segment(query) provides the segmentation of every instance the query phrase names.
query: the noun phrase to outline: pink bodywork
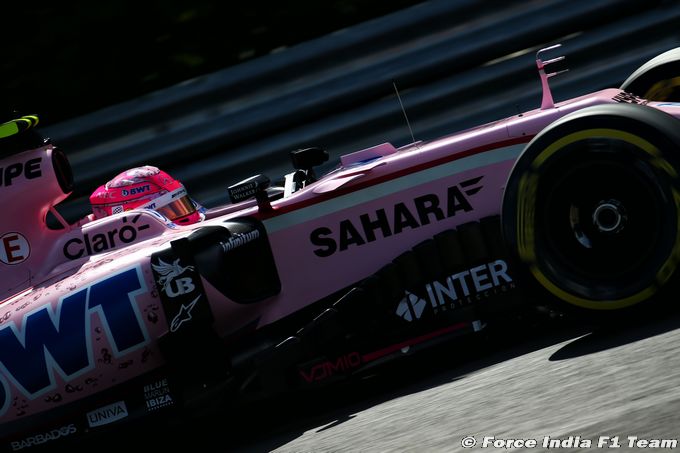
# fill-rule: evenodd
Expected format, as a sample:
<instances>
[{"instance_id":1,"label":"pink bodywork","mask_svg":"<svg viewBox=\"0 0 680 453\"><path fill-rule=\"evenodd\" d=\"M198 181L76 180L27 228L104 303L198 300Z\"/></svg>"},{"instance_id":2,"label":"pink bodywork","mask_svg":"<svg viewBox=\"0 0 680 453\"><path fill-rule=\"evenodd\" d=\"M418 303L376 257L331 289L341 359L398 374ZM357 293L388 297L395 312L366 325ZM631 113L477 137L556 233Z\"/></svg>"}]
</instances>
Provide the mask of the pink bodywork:
<instances>
[{"instance_id":1,"label":"pink bodywork","mask_svg":"<svg viewBox=\"0 0 680 453\"><path fill-rule=\"evenodd\" d=\"M102 310L88 309L88 366L67 376L47 352L38 358L47 365L52 382L32 393L21 387L5 366L0 364L0 384L7 396L0 403L0 418L3 423L27 417L73 401L141 375L164 364L155 340L168 331L150 264L150 255L159 247L207 225L217 225L232 217L254 216L265 224L281 282L281 292L263 302L247 305L233 303L203 279L202 283L215 318L215 330L224 338L252 321L260 327L274 322L369 275L417 243L445 229L499 213L504 187L512 166L527 142L552 122L566 114L593 105L611 103L620 90L610 89L451 135L429 142L414 144L398 149L387 143L342 157L340 167L288 197L273 202L271 212L260 212L253 201L212 209L201 224L177 226L150 210L135 210L54 230L48 228L44 219L52 207L67 197L60 189L51 165L51 145L0 160L0 171L16 163L39 165L40 177L16 176L10 184L0 185L4 214L0 226L0 331L11 329L21 338L26 315L48 308L56 327L63 301L87 288L89 298L101 282L129 271L130 278L139 280L139 289L129 295L143 340L130 349L118 351ZM404 205L412 213L419 212L414 200L441 199L443 209L454 190L471 192L466 196L474 209L439 218L432 210L396 235L375 229L373 241L363 231L342 249L338 236L343 220L361 226L360 215L374 220L380 210L391 220ZM677 116L680 108L668 104L659 108ZM459 186L463 181L474 181L476 192Z\"/></svg>"}]
</instances>

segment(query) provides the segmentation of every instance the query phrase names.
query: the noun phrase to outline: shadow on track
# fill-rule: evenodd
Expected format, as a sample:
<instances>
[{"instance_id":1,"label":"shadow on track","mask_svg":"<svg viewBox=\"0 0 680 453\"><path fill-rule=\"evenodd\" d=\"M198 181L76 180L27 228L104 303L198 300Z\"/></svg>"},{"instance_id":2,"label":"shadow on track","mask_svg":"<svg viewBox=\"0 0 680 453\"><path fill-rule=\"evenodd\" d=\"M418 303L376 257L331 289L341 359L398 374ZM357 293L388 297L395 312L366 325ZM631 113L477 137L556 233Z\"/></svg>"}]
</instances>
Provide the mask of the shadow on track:
<instances>
[{"instance_id":1,"label":"shadow on track","mask_svg":"<svg viewBox=\"0 0 680 453\"><path fill-rule=\"evenodd\" d=\"M391 400L431 389L463 378L478 371L557 344L569 342L549 357L551 361L564 360L620 346L664 333L680 327L680 312L658 316L639 317L607 327L594 329L590 326L559 320L546 324L530 326L523 325L491 326L483 336L463 339L425 351L381 367L378 373L361 377L351 381L336 383L316 390L296 393L234 409L226 409L215 415L151 428L141 427L90 446L100 451L114 451L118 453L134 446L135 450L163 451L238 452L268 452L285 445L298 438L308 431L323 432L353 419L358 413Z\"/></svg>"},{"instance_id":2,"label":"shadow on track","mask_svg":"<svg viewBox=\"0 0 680 453\"><path fill-rule=\"evenodd\" d=\"M430 389L458 380L487 367L566 341L572 340L590 332L587 328L556 323L537 332L525 333L514 330L497 328L484 338L464 339L420 353L381 368L379 374L368 376L360 380L335 385L318 392L295 396L264 406L260 411L256 411L255 423L244 418L240 420L239 435L232 438L232 443L209 451L267 452L287 444L310 430L321 432L350 420L362 411L391 400ZM213 443L208 439L215 434L208 425L204 425L206 445Z\"/></svg>"},{"instance_id":3,"label":"shadow on track","mask_svg":"<svg viewBox=\"0 0 680 453\"><path fill-rule=\"evenodd\" d=\"M665 310L659 313L643 313L635 317L629 317L618 322L595 330L567 344L550 356L549 361L559 361L583 356L618 347L668 332L680 328L680 313Z\"/></svg>"}]
</instances>

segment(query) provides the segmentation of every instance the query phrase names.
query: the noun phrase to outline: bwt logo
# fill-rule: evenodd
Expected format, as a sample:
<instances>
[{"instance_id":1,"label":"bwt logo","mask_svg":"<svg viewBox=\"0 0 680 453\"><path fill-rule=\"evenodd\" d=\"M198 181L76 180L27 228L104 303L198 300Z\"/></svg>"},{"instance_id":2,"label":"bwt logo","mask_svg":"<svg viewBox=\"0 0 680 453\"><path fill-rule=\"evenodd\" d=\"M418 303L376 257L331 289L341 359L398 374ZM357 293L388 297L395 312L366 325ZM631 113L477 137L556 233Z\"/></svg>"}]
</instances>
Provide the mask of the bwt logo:
<instances>
[{"instance_id":1,"label":"bwt logo","mask_svg":"<svg viewBox=\"0 0 680 453\"><path fill-rule=\"evenodd\" d=\"M118 358L148 343L148 336L134 297L147 292L140 268L135 267L89 285L60 299L55 310L50 304L25 315L20 328L12 320L0 328L0 416L7 411L13 398L19 396L10 394L10 383L29 399L34 399L57 387L55 375L67 382L95 368L91 332L91 317L95 314L100 318L113 350L113 355Z\"/></svg>"},{"instance_id":2,"label":"bwt logo","mask_svg":"<svg viewBox=\"0 0 680 453\"><path fill-rule=\"evenodd\" d=\"M150 192L150 185L146 185L138 187L129 189L123 189L121 192L123 196L127 196L140 194L148 192Z\"/></svg>"}]
</instances>

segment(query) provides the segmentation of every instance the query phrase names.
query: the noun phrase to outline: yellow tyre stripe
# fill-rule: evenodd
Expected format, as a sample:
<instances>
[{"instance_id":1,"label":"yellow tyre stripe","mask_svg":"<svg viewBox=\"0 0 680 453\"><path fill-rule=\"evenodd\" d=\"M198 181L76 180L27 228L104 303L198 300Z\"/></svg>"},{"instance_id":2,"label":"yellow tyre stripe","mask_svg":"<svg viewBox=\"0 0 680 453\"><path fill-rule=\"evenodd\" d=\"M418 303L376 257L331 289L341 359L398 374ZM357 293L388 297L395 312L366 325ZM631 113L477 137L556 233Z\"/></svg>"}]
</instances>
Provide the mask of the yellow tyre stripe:
<instances>
[{"instance_id":1,"label":"yellow tyre stripe","mask_svg":"<svg viewBox=\"0 0 680 453\"><path fill-rule=\"evenodd\" d=\"M664 101L668 99L673 92L677 90L680 85L680 77L676 77L668 79L662 80L651 86L643 96L646 99L653 101Z\"/></svg>"},{"instance_id":2,"label":"yellow tyre stripe","mask_svg":"<svg viewBox=\"0 0 680 453\"><path fill-rule=\"evenodd\" d=\"M615 129L595 128L572 133L556 140L535 157L530 166L530 172L521 177L518 189L517 218L517 236L518 250L521 260L530 265L530 271L541 285L563 301L583 308L609 310L624 308L649 299L675 272L680 256L680 194L673 188L673 194L675 201L677 218L675 243L667 259L659 269L654 283L635 294L624 298L609 300L595 300L579 297L564 290L553 283L536 264L535 235L534 231L535 203L538 180L538 175L534 173L557 152L566 146L578 141L591 138L610 138L631 143L651 156L650 162L667 173L673 178L678 178L677 170L663 157L658 148L643 138L631 133Z\"/></svg>"}]
</instances>

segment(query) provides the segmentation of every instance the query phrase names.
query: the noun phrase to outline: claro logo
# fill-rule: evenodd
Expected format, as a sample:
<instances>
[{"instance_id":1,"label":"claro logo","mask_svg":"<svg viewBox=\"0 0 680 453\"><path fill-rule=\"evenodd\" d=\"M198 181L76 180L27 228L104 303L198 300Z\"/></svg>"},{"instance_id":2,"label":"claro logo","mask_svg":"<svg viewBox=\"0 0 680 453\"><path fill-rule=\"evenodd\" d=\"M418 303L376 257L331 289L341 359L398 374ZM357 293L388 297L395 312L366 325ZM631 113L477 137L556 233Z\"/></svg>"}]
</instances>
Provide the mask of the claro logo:
<instances>
[{"instance_id":1,"label":"claro logo","mask_svg":"<svg viewBox=\"0 0 680 453\"><path fill-rule=\"evenodd\" d=\"M359 246L375 241L381 237L385 238L402 233L405 229L413 229L454 216L459 212L468 212L474 209L467 197L471 196L479 192L484 187L478 184L484 176L479 176L461 182L448 188L446 199L442 201L437 194L427 194L416 198L408 203L400 202L387 209L383 208L371 213L364 213L353 219L342 220L335 228L321 227L311 231L310 240L313 245L318 246L313 252L320 257L329 257L337 252L341 252L353 246Z\"/></svg>"},{"instance_id":2,"label":"claro logo","mask_svg":"<svg viewBox=\"0 0 680 453\"><path fill-rule=\"evenodd\" d=\"M135 225L141 216L137 215L132 220L132 225L124 225L119 228L115 228L103 233L98 233L91 235L87 233L80 237L70 239L65 244L63 250L64 255L70 259L75 259L103 252L115 248L121 244L128 244L135 241L139 232L149 228L149 224ZM123 216L122 222L127 224L128 218Z\"/></svg>"}]
</instances>

